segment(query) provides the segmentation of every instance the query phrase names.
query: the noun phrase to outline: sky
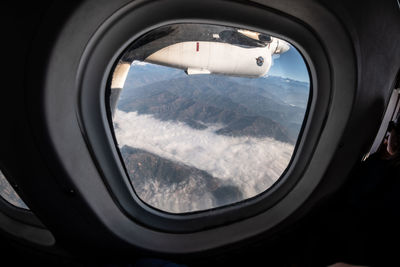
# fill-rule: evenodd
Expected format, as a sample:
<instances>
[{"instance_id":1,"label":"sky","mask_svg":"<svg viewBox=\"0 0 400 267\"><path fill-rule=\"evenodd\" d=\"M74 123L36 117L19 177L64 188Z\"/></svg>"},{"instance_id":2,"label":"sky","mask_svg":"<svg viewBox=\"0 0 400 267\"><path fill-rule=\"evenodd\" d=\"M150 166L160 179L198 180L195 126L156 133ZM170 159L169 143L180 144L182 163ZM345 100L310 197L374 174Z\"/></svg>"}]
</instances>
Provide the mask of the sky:
<instances>
[{"instance_id":1,"label":"sky","mask_svg":"<svg viewBox=\"0 0 400 267\"><path fill-rule=\"evenodd\" d=\"M307 68L305 63L301 55L296 48L290 45L290 49L286 52L282 54L273 56L273 64L270 69L268 75L273 76L277 76L305 82L309 82L309 76Z\"/></svg>"}]
</instances>

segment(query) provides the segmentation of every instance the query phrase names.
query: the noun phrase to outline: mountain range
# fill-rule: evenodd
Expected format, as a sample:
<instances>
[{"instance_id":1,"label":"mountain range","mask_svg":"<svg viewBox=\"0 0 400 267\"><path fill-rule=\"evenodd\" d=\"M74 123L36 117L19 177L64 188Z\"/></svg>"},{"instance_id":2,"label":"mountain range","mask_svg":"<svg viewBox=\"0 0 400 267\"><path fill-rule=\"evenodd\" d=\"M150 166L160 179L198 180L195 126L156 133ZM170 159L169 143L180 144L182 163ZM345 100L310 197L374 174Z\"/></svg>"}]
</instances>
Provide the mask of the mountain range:
<instances>
[{"instance_id":1,"label":"mountain range","mask_svg":"<svg viewBox=\"0 0 400 267\"><path fill-rule=\"evenodd\" d=\"M233 184L214 177L206 172L181 163L174 162L140 149L132 148L128 146L123 146L120 150L134 188L139 197L146 203L165 211L176 212L189 212L195 210L202 210L222 206L240 201L244 198L239 188Z\"/></svg>"},{"instance_id":2,"label":"mountain range","mask_svg":"<svg viewBox=\"0 0 400 267\"><path fill-rule=\"evenodd\" d=\"M209 209L234 203L263 192L277 180L288 165L304 119L309 96L309 84L281 77L243 78L218 75L195 75L189 76L178 70L144 63L132 67L118 103L118 109L124 113L117 113L114 125L121 152L129 177L138 196L146 203L161 210L176 213L188 212ZM199 143L192 139L192 135L198 138ZM134 128L136 136L132 134ZM215 164L221 161L222 165Z\"/></svg>"},{"instance_id":3,"label":"mountain range","mask_svg":"<svg viewBox=\"0 0 400 267\"><path fill-rule=\"evenodd\" d=\"M127 112L136 111L140 114L151 114L161 120L181 121L194 128L199 129L207 128L207 124L214 124L218 123L225 126L216 133L233 136L271 137L282 142L296 143L305 112L305 108L299 107L292 104L288 104L281 100L276 86L262 87L260 83L247 84L244 79L213 75L195 75L193 76L181 77L157 82L129 89L125 88L118 106L120 110ZM282 90L298 92L294 89L288 89L287 80L282 79L271 79L277 84L280 80ZM302 102L308 101L308 92L303 92ZM251 81L260 79L247 79ZM263 82L268 85L267 81Z\"/></svg>"}]
</instances>

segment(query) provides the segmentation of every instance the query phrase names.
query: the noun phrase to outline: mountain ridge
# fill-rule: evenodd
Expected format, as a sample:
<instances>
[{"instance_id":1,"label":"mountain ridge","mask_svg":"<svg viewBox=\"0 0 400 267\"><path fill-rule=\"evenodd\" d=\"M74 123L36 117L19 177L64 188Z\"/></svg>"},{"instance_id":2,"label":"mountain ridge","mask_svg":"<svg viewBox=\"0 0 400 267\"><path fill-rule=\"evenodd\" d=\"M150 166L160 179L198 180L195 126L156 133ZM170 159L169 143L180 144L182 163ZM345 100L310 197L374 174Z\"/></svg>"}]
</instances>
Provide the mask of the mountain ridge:
<instances>
[{"instance_id":1,"label":"mountain ridge","mask_svg":"<svg viewBox=\"0 0 400 267\"><path fill-rule=\"evenodd\" d=\"M258 137L271 137L284 142L295 143L301 124L296 126L296 122L301 121L305 111L300 108L291 106L268 97L255 94L251 91L257 91L261 89L226 80L222 77L189 76L155 83L129 90L120 101L118 108L126 112L136 111L140 114L151 114L162 120L174 120L184 122L195 129L204 129L206 123L222 123L226 125L225 131L219 131L227 135L239 136L247 134ZM263 134L261 130L246 131L240 132L238 125L248 117L260 117L259 121L264 124L261 128L268 129L265 124L270 123L270 130ZM231 125L235 125L235 133L229 133L229 129L233 129Z\"/></svg>"}]
</instances>

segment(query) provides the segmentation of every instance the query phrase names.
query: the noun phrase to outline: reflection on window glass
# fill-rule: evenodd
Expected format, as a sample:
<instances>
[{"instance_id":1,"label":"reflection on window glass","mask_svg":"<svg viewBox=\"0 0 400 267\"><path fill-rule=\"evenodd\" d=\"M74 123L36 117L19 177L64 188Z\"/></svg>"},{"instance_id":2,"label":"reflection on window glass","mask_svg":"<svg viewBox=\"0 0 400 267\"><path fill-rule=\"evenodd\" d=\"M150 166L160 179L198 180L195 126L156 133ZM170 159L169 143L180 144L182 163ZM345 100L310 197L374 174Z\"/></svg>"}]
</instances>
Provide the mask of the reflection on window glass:
<instances>
[{"instance_id":1,"label":"reflection on window glass","mask_svg":"<svg viewBox=\"0 0 400 267\"><path fill-rule=\"evenodd\" d=\"M8 202L13 205L20 208L25 209L29 209L12 187L6 179L2 172L0 170L0 196Z\"/></svg>"},{"instance_id":2,"label":"reflection on window glass","mask_svg":"<svg viewBox=\"0 0 400 267\"><path fill-rule=\"evenodd\" d=\"M293 46L287 42L269 35L236 28L201 24L175 24L154 30L135 41L119 61L112 75L110 103L115 134L128 175L135 191L141 200L158 209L173 213L183 213L210 209L234 203L256 196L271 187L281 176L290 162L305 115L310 91L308 71L303 58Z\"/></svg>"}]
</instances>

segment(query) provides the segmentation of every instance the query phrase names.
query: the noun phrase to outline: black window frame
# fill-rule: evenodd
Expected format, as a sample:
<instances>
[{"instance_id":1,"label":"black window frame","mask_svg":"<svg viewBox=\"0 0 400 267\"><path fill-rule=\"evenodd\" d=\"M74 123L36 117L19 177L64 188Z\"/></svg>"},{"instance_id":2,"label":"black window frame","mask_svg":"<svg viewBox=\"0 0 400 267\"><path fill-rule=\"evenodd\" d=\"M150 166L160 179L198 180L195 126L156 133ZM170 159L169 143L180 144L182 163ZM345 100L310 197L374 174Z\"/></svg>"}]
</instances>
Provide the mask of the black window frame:
<instances>
[{"instance_id":1,"label":"black window frame","mask_svg":"<svg viewBox=\"0 0 400 267\"><path fill-rule=\"evenodd\" d=\"M121 247L127 243L134 247L160 253L192 253L213 249L242 241L262 234L266 236L273 233L275 229L294 222L303 215L328 193L336 190L350 170L350 164L335 170L335 180L326 173L331 166L338 166L336 155L346 148L341 141L352 111L357 89L355 53L348 33L337 18L327 9L315 2L297 2L275 1L260 3L218 0L193 1L189 0L140 1L120 0L99 2L87 0L73 12L64 23L47 55L44 67L40 69L32 62L31 70L44 80L35 81L35 93L41 103L32 103L31 109L41 116L30 112L29 117L32 121L32 127L41 134L37 136L46 149L46 165L58 167L57 172L62 183L74 197L75 208L96 223L78 234L61 223L57 225L77 239L92 236L94 227L106 227L107 231L100 238L115 237ZM151 213L152 218L141 217L145 210L140 213L127 210L119 195L109 183L125 177L112 137L106 112L105 89L116 59L131 42L145 32L162 25L175 22L193 22L216 23L279 35L270 29L279 29L284 38L297 47L310 65L314 96L304 134L296 157L301 158L302 166L297 161L294 165L299 168L298 179L293 179L293 187L271 207L252 214L250 208L239 209L246 203L208 212L201 212L191 220L178 225L185 215L171 219L167 215ZM136 203L125 185L125 190L129 192L129 204ZM222 221L213 221L213 215L219 215ZM330 186L316 191L321 184ZM64 200L61 196L54 195L55 200ZM199 221L204 219L204 225L198 226ZM347 163L346 159L340 158L340 163Z\"/></svg>"},{"instance_id":2,"label":"black window frame","mask_svg":"<svg viewBox=\"0 0 400 267\"><path fill-rule=\"evenodd\" d=\"M184 13L179 14L182 18L172 19L162 18L147 25L138 25L138 30L122 34L117 33L117 29L104 29L103 35L98 32L100 40L91 39L98 44L96 48L105 47L103 53L93 51L83 54L84 61L99 60L107 61L107 69L96 73L101 75L89 77L93 74L86 72L80 76L81 80L79 111L80 119L86 139L102 173L102 177L109 188L110 192L122 208L134 221L158 230L174 233L186 233L199 231L251 217L269 209L287 194L300 179L318 137L309 135L309 128L321 128L324 119L319 115L317 120L310 117L319 114L326 115L329 106L330 90L322 90L318 92L319 84L327 83L319 80L326 77L319 72L329 73L329 66L321 64L324 60L324 54L318 40L307 28L288 17L270 10L257 8L258 12L266 14L262 23L253 17L245 19L229 16L225 20L213 19L213 12L208 15L202 13L199 18L185 17ZM288 41L301 53L309 69L310 83L310 89L309 102L303 123L293 155L287 168L278 181L268 190L258 196L230 205L215 209L179 214L169 213L155 209L146 204L135 194L126 172L119 150L115 145L116 141L113 129L108 99L112 74L115 67L124 51L136 40L150 31L159 27L177 23L204 23L242 28L268 34ZM137 22L137 18L128 13L120 17L116 16L111 28L119 23L127 25L121 25L119 29L126 29L128 25ZM113 51L112 57L105 58L106 50ZM105 119L109 129L105 129ZM250 6L243 6L244 9L250 9ZM312 56L306 51L313 51ZM93 85L100 80L101 84ZM171 15L176 16L173 11ZM102 103L98 103L99 98Z\"/></svg>"}]
</instances>

